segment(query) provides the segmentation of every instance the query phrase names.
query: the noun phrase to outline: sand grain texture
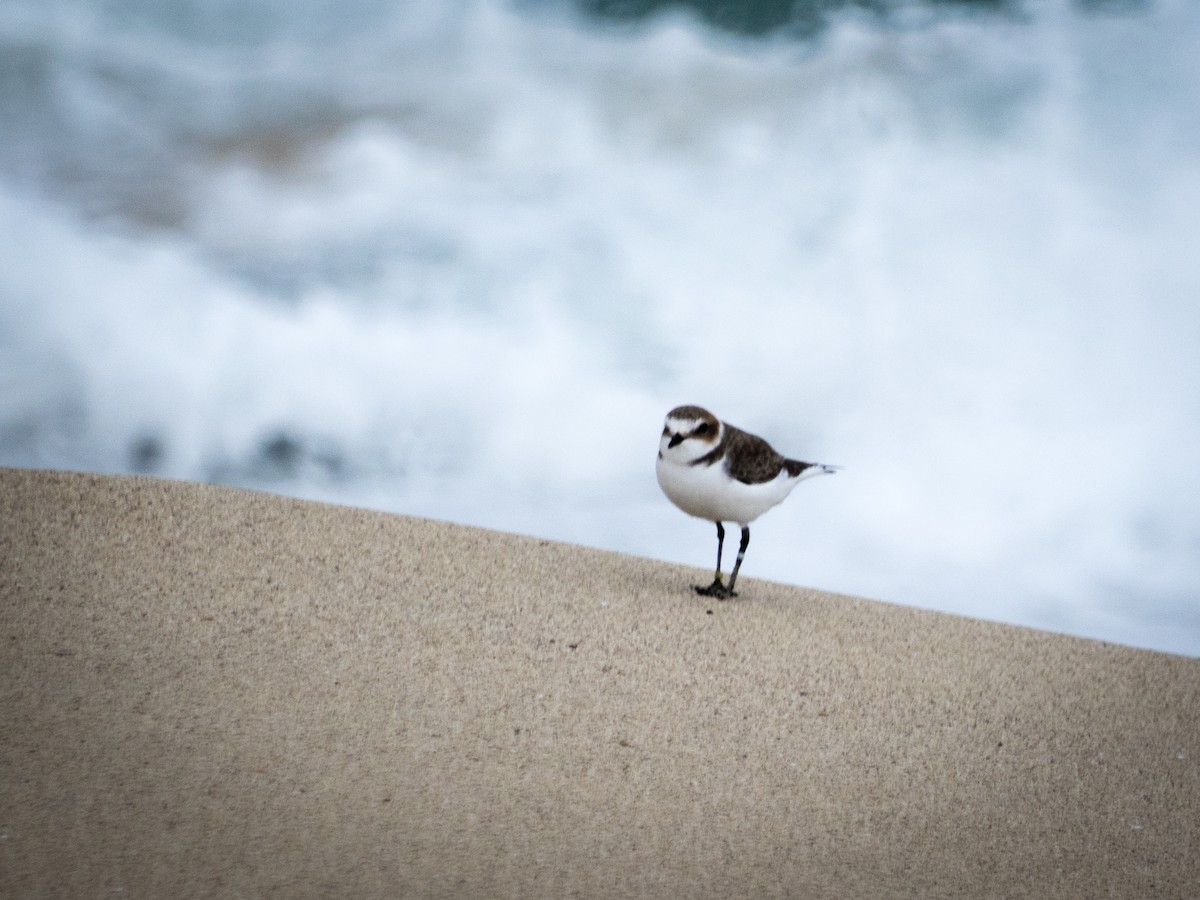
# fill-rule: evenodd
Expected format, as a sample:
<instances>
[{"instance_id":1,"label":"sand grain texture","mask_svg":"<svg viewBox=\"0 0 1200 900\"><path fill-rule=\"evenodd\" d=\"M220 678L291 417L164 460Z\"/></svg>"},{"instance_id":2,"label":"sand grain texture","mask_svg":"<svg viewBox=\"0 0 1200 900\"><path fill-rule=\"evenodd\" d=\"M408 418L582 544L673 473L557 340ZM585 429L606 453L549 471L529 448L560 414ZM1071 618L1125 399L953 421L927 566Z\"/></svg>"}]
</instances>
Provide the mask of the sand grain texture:
<instances>
[{"instance_id":1,"label":"sand grain texture","mask_svg":"<svg viewBox=\"0 0 1200 900\"><path fill-rule=\"evenodd\" d=\"M1200 897L1200 661L744 579L739 600L717 604L690 592L705 571L505 534L215 487L151 480L0 469L0 897L1039 897Z\"/></svg>"}]
</instances>

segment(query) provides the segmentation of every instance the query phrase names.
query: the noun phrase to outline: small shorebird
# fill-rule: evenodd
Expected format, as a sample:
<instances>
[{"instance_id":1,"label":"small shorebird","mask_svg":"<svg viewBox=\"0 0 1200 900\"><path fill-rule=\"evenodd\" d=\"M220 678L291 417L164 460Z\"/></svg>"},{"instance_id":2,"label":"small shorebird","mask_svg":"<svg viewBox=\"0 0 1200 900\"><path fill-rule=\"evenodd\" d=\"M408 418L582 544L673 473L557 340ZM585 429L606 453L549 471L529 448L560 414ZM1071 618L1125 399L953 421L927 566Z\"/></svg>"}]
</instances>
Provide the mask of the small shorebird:
<instances>
[{"instance_id":1,"label":"small shorebird","mask_svg":"<svg viewBox=\"0 0 1200 900\"><path fill-rule=\"evenodd\" d=\"M716 574L712 585L694 587L697 593L722 599L737 596L733 588L750 539L749 523L785 499L799 482L811 476L833 473L841 467L784 458L763 439L717 419L713 414L698 406L687 405L675 408L667 414L659 446L656 468L657 481L668 498L686 514L716 522L718 540ZM724 535L723 522L736 522L741 528L739 551L727 588L723 582L721 564Z\"/></svg>"}]
</instances>

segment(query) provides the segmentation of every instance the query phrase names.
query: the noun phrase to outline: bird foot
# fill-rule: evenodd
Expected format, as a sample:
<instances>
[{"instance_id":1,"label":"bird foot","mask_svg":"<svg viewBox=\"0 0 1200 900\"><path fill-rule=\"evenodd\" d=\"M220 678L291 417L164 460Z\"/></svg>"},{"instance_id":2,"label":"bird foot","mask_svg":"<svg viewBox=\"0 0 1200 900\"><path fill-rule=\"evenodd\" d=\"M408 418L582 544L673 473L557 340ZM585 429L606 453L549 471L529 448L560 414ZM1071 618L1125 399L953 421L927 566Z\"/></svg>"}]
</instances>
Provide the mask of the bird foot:
<instances>
[{"instance_id":1,"label":"bird foot","mask_svg":"<svg viewBox=\"0 0 1200 900\"><path fill-rule=\"evenodd\" d=\"M695 586L694 589L698 595L718 598L718 600L723 600L736 597L737 593L726 587L720 578L716 578L712 584L707 587Z\"/></svg>"}]
</instances>

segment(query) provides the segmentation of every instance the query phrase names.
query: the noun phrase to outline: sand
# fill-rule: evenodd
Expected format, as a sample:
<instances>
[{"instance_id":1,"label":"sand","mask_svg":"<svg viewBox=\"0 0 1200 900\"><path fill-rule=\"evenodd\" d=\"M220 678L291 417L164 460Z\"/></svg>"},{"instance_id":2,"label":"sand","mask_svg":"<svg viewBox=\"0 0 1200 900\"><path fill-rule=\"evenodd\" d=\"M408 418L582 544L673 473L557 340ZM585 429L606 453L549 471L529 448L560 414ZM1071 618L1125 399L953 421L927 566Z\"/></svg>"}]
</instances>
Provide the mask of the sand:
<instances>
[{"instance_id":1,"label":"sand","mask_svg":"<svg viewBox=\"0 0 1200 900\"><path fill-rule=\"evenodd\" d=\"M0 898L80 897L681 897L1200 897L1200 661L743 578L738 599L720 604L690 592L710 572L519 536L211 486L135 478L0 469Z\"/></svg>"}]
</instances>

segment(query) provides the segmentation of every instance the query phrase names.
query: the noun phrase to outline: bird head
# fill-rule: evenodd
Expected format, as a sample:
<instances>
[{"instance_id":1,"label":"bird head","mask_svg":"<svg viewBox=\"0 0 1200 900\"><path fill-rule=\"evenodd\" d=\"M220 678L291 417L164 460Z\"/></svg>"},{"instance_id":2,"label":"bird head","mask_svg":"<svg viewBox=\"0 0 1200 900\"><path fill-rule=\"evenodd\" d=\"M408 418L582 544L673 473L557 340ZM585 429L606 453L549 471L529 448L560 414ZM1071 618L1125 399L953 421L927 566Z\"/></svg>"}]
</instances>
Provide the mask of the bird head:
<instances>
[{"instance_id":1,"label":"bird head","mask_svg":"<svg viewBox=\"0 0 1200 900\"><path fill-rule=\"evenodd\" d=\"M714 415L701 407L688 405L677 407L667 414L660 440L659 457L682 463L688 463L700 458L712 450L720 440L724 426Z\"/></svg>"}]
</instances>

